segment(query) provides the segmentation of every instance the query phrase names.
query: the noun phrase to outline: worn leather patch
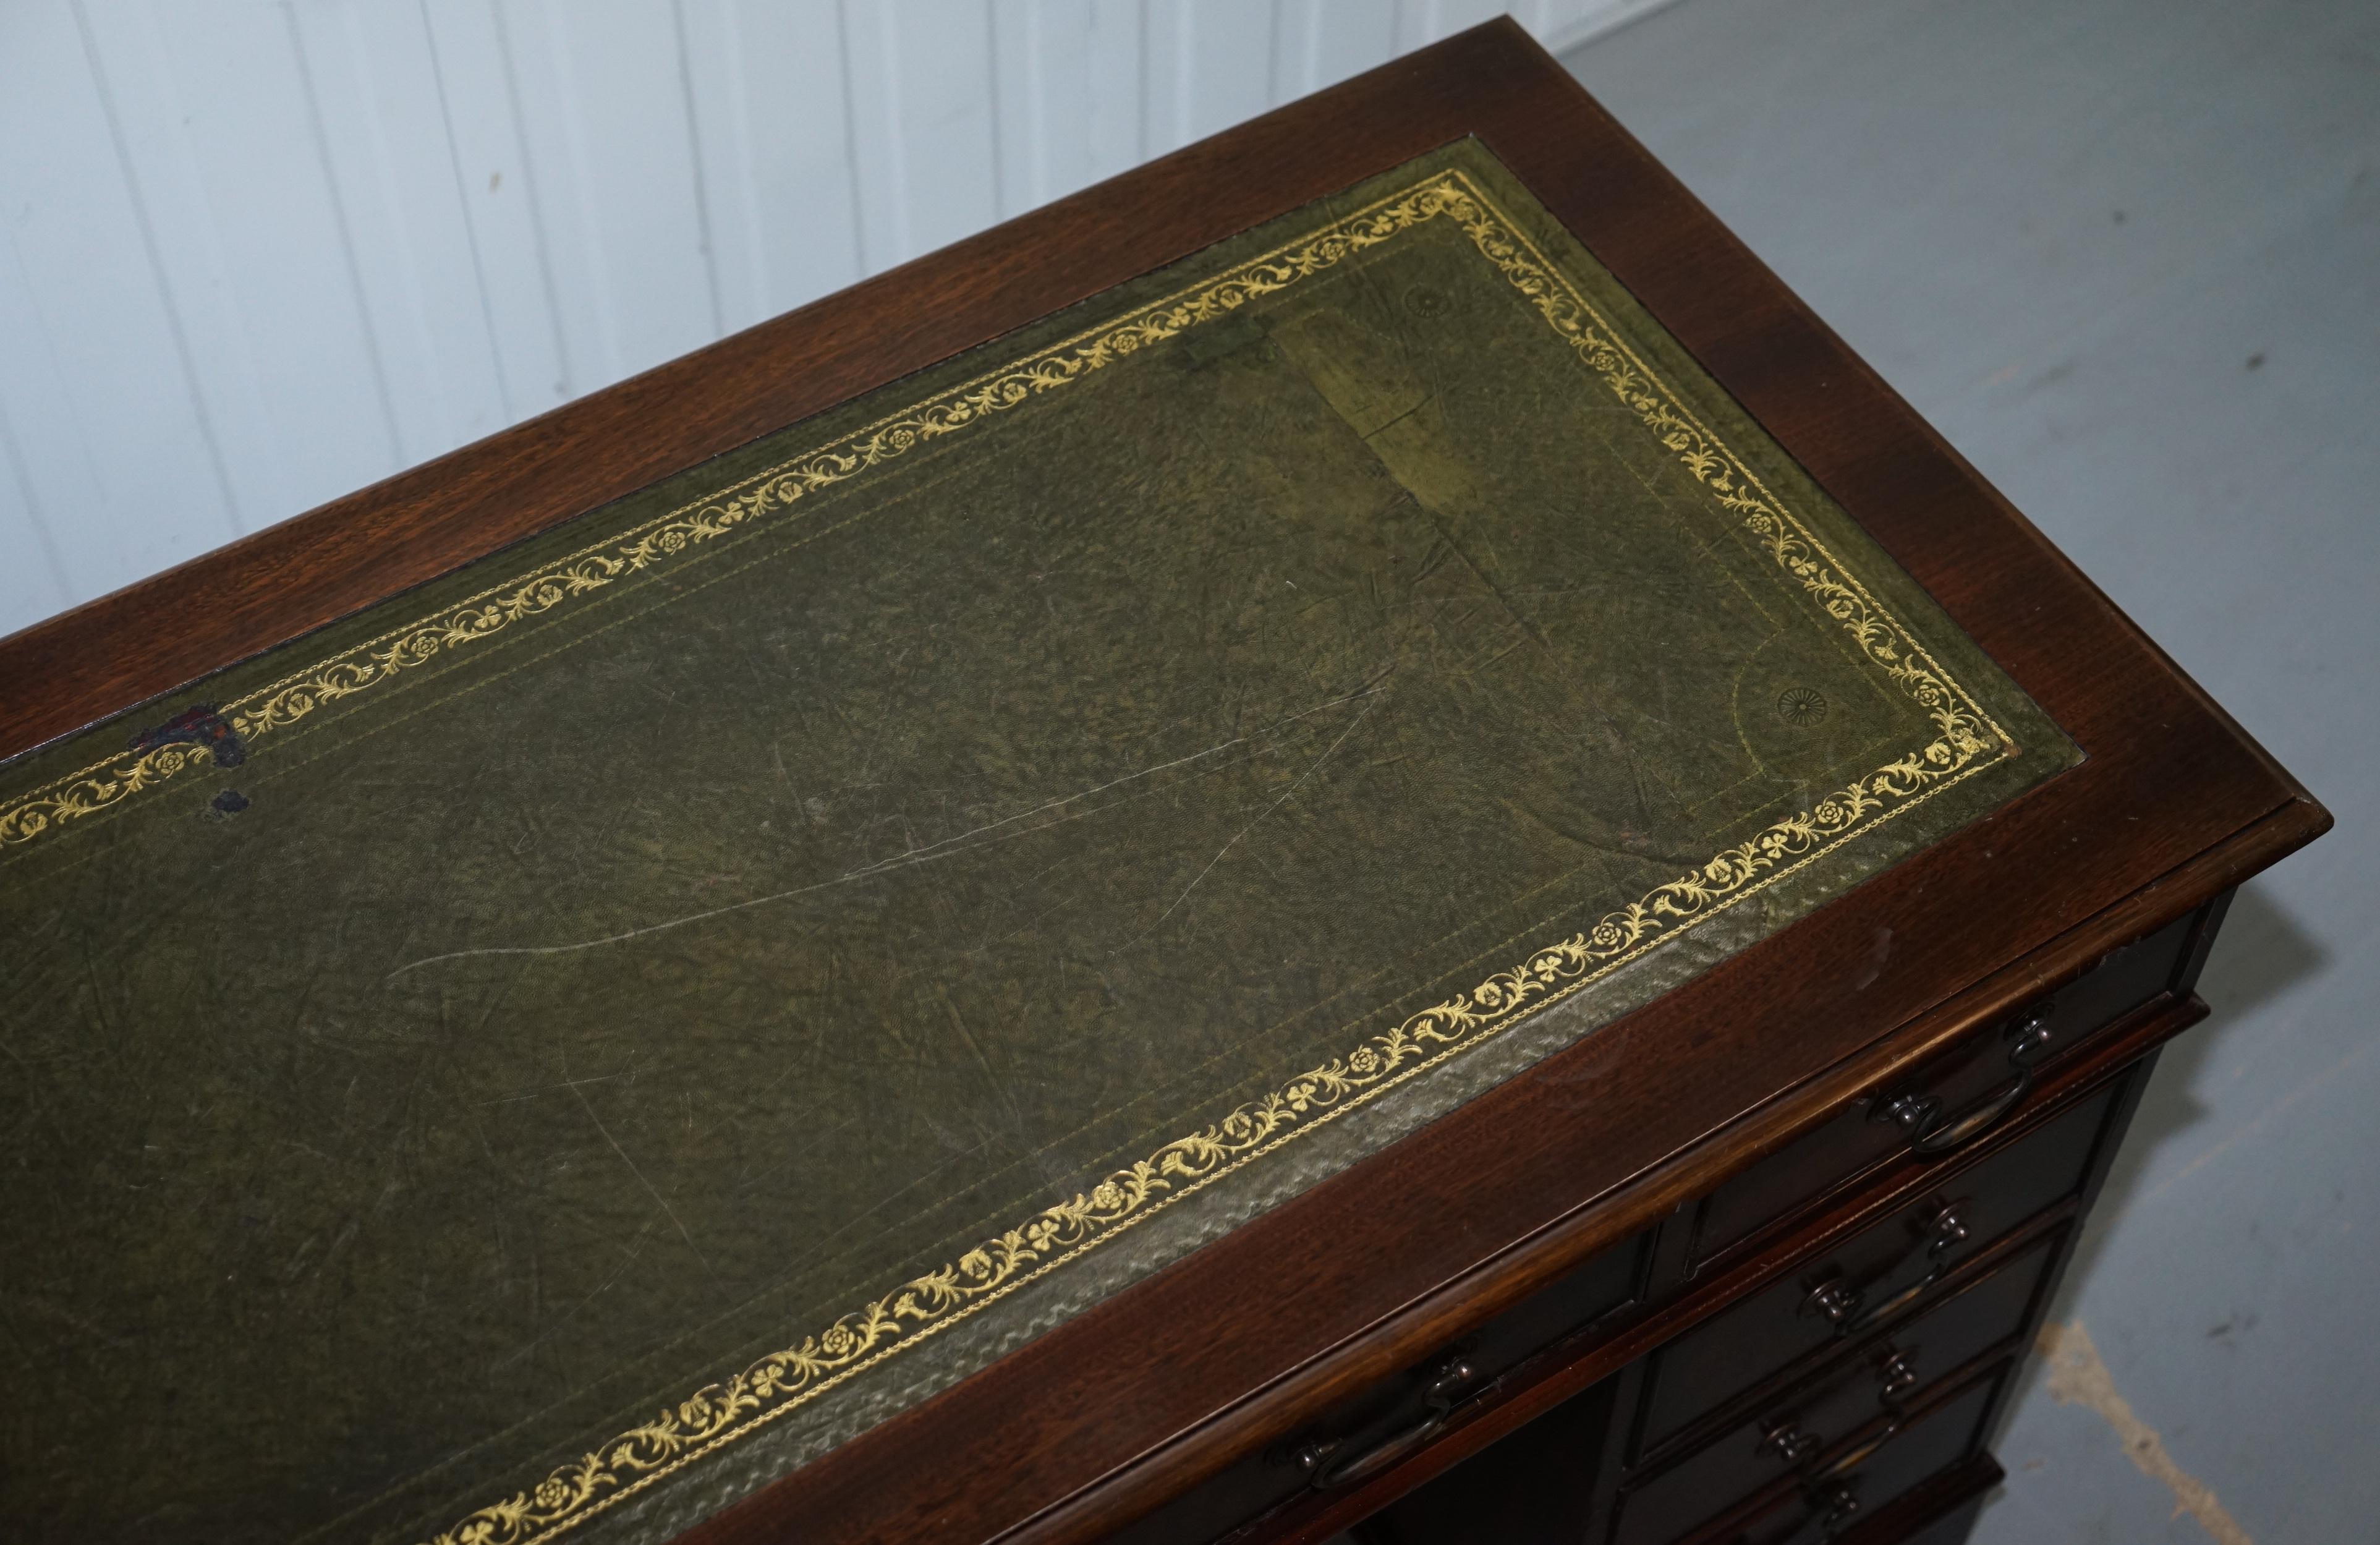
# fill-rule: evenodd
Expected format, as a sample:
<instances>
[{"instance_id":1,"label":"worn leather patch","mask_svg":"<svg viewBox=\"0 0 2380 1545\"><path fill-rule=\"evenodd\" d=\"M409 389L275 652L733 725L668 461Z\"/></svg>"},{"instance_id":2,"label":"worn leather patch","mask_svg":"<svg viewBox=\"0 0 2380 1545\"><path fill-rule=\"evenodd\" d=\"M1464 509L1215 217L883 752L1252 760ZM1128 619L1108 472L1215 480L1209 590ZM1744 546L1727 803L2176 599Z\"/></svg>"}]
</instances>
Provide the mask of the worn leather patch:
<instances>
[{"instance_id":1,"label":"worn leather patch","mask_svg":"<svg viewBox=\"0 0 2380 1545\"><path fill-rule=\"evenodd\" d=\"M528 1541L571 1529L652 1538L925 1393L1137 1274L1214 1232L1458 1101L2076 760L2076 749L1481 149L1466 142L1274 223L0 770L0 1148L13 1184L0 1230L10 1370L0 1385L0 1495L15 1538Z\"/></svg>"}]
</instances>

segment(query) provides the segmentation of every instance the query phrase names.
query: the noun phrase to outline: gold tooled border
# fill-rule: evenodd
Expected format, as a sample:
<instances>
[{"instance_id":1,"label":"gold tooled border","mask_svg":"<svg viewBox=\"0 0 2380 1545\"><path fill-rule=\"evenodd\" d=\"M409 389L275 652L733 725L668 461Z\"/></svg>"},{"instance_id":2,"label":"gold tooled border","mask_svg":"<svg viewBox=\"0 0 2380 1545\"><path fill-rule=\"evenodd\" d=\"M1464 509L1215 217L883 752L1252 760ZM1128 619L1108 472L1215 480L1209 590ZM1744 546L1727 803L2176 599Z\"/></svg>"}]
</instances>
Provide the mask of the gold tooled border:
<instances>
[{"instance_id":1,"label":"gold tooled border","mask_svg":"<svg viewBox=\"0 0 2380 1545\"><path fill-rule=\"evenodd\" d=\"M1381 200L1340 222L1150 304L1120 322L1100 324L656 517L365 641L235 700L217 711L245 745L461 647L674 557L904 455L917 445L987 420L1381 243L1458 206L1478 215L1462 222L1477 245L1729 508L1739 514L1798 578L1811 580L1777 544L1791 541L1809 563L1840 566L1691 414L1662 385L1517 229L1494 219L1484 197L1465 175L1452 170ZM28 843L212 760L210 747L176 744L115 754L0 804L0 850ZM1984 723L1981 711L1852 578L1829 572L1815 590L1829 612L1849 622L1839 602L1894 635L1930 680ZM1869 647L1870 654L1901 680L1900 660Z\"/></svg>"},{"instance_id":2,"label":"gold tooled border","mask_svg":"<svg viewBox=\"0 0 2380 1545\"><path fill-rule=\"evenodd\" d=\"M1110 326L1092 330L736 486L737 500L674 511L610 554L574 554L499 602L492 590L450 615L485 615L497 627L532 593L539 611L557 602L583 564L604 566L587 589L646 564L663 538L680 547L1026 399L1287 285L1445 214L1649 430L1936 724L1937 738L1567 938L1403 1022L993 1238L720 1382L709 1384L511 1498L479 1508L434 1538L433 1545L528 1545L554 1537L1004 1296L1251 1162L1578 991L1673 935L1727 909L1847 841L2017 752L2012 740L1621 339L1618 332L1462 170L1449 170ZM270 704L311 684L296 676L258 696Z\"/></svg>"},{"instance_id":3,"label":"gold tooled border","mask_svg":"<svg viewBox=\"0 0 2380 1545\"><path fill-rule=\"evenodd\" d=\"M1996 723L1657 376L1545 256L1461 170L1446 170L1228 271L871 423L849 434L256 689L218 711L248 743L437 657L696 548L939 438L985 420L1446 215L1648 429L1936 724L1937 738L1574 934L1402 1023L1010 1230L613 1439L522 1492L477 1509L435 1537L435 1545L527 1545L554 1537L980 1309L1245 1164L1494 1035L2017 749ZM171 746L108 758L0 806L0 847L27 843L161 783L212 754L202 747Z\"/></svg>"},{"instance_id":4,"label":"gold tooled border","mask_svg":"<svg viewBox=\"0 0 2380 1545\"><path fill-rule=\"evenodd\" d=\"M987 372L673 510L377 636L218 707L217 712L245 745L439 657L705 544L901 456L920 444L987 420L1338 262L1440 213L1418 185L1374 202L1348 218L1141 308L1122 321L1100 322L1023 359ZM208 747L179 744L115 754L0 804L0 850L34 840L116 804L212 757Z\"/></svg>"}]
</instances>

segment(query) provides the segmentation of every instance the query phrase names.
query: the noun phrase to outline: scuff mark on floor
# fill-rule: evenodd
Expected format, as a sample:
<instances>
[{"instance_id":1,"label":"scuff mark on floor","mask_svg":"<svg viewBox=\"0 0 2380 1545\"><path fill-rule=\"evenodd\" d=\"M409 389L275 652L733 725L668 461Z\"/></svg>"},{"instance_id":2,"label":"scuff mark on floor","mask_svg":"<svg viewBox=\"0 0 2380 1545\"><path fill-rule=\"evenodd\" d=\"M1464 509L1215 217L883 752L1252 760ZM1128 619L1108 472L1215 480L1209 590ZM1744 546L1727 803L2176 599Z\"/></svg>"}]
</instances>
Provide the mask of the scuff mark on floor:
<instances>
[{"instance_id":1,"label":"scuff mark on floor","mask_svg":"<svg viewBox=\"0 0 2380 1545\"><path fill-rule=\"evenodd\" d=\"M2081 1404L2104 1417L2118 1437L2126 1454L2141 1472L2167 1487L2176 1497L2175 1517L2188 1512L2218 1545L2254 1545L2251 1536L2228 1514L2209 1486L2182 1470L2167 1451L2157 1431L2141 1420L2116 1389L2110 1373L2079 1319L2066 1324L2046 1324L2037 1342L2047 1364L2047 1391L2059 1405Z\"/></svg>"}]
</instances>

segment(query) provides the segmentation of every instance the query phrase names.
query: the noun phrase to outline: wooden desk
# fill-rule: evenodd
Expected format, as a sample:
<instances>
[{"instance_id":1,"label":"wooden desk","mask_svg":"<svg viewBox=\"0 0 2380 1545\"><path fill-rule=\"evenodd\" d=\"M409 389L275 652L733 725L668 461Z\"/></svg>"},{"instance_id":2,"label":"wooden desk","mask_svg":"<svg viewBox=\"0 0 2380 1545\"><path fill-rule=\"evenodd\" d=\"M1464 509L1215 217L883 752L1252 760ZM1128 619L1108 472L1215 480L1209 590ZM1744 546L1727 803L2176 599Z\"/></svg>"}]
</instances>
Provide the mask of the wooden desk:
<instances>
[{"instance_id":1,"label":"wooden desk","mask_svg":"<svg viewBox=\"0 0 2380 1545\"><path fill-rule=\"evenodd\" d=\"M1359 1523L1370 1539L1954 1539L1997 1471L1983 1445L2157 1047L2204 1012L2191 991L2232 887L2324 830L2329 818L1515 28L1482 28L0 643L0 903L9 907L19 1197L4 1278L12 1303L73 1304L76 1334L26 1325L0 1429L0 1511L25 1536L404 1539L1316 1539ZM1019 936L1080 972L1056 985L1002 948Z\"/></svg>"}]
</instances>

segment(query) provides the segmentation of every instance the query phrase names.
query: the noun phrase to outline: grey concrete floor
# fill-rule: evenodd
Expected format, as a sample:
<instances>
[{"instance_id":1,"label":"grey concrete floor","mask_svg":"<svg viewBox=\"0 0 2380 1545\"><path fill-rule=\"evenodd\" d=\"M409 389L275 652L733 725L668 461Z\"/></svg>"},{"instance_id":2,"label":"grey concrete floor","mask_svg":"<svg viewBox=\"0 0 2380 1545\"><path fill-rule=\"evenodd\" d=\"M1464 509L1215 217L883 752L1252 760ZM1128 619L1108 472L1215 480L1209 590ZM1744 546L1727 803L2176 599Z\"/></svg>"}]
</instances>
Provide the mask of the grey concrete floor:
<instances>
[{"instance_id":1,"label":"grey concrete floor","mask_svg":"<svg viewBox=\"0 0 2380 1545\"><path fill-rule=\"evenodd\" d=\"M2380 846L2372 820L2380 755L2373 681L2380 645L2380 5L2228 0L1683 0L1568 57L1600 99L2339 817L2337 832L2243 890L2202 989L2216 1016L2167 1052L2052 1318L2069 1327L2056 1378L2038 1361L1994 1447L2011 1474L1975 1535L1988 1545L2216 1540L2370 1545L2380 1532L2380 1059L2369 1026L2380 986Z\"/></svg>"}]
</instances>

